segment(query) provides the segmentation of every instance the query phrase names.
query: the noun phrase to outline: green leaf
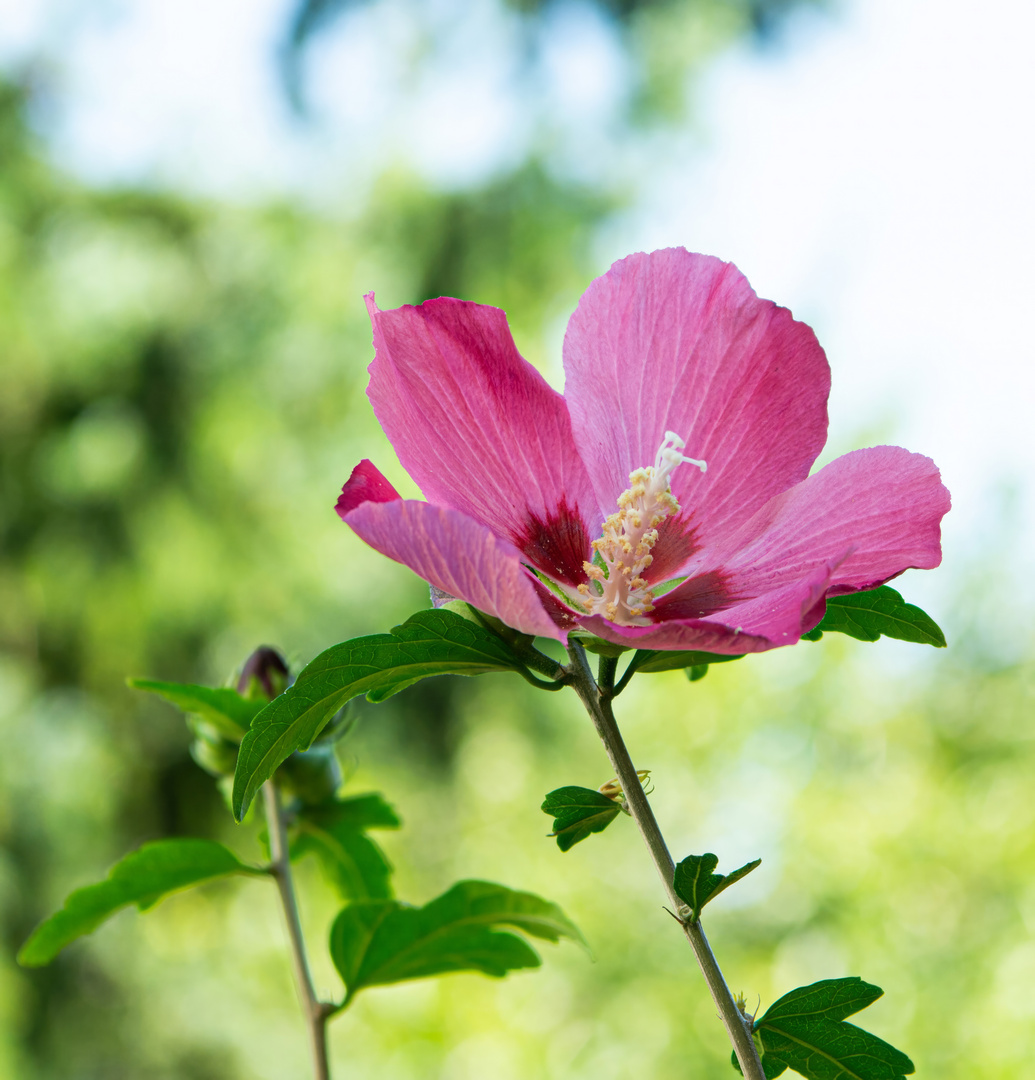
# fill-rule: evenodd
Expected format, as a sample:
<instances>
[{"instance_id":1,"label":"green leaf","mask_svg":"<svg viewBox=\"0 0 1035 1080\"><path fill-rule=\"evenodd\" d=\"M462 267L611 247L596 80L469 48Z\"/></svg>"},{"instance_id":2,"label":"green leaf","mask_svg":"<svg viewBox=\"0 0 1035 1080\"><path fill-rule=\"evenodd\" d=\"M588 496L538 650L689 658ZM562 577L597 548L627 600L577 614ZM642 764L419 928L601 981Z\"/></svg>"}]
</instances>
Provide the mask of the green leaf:
<instances>
[{"instance_id":1,"label":"green leaf","mask_svg":"<svg viewBox=\"0 0 1035 1080\"><path fill-rule=\"evenodd\" d=\"M364 831L369 828L397 828L400 823L394 811L379 795L369 794L318 806L303 807L293 824L291 843L292 857L313 853L319 858L327 874L343 898L349 900L386 899L392 896L390 881L392 870L391 864L380 848Z\"/></svg>"},{"instance_id":2,"label":"green leaf","mask_svg":"<svg viewBox=\"0 0 1035 1080\"><path fill-rule=\"evenodd\" d=\"M239 822L258 789L293 751L307 749L334 713L349 700L364 693L370 701L379 702L421 679L440 674L474 675L495 671L522 671L522 664L501 639L488 630L450 611L431 610L418 613L392 632L349 640L326 650L303 669L292 686L258 713L241 745L234 782L232 811Z\"/></svg>"},{"instance_id":3,"label":"green leaf","mask_svg":"<svg viewBox=\"0 0 1035 1080\"><path fill-rule=\"evenodd\" d=\"M89 933L118 910L133 903L143 911L153 906L169 893L216 878L239 873L264 875L266 871L241 863L234 854L221 844L204 839L172 839L150 842L123 858L111 869L106 880L74 891L68 896L62 909L39 925L19 952L18 962L26 966L40 966L50 962L62 948L77 938Z\"/></svg>"},{"instance_id":4,"label":"green leaf","mask_svg":"<svg viewBox=\"0 0 1035 1080\"><path fill-rule=\"evenodd\" d=\"M676 866L673 885L676 892L691 909L693 921L699 919L702 908L728 887L740 880L760 865L761 859L755 860L726 875L714 873L718 860L711 852L700 856L690 855Z\"/></svg>"},{"instance_id":5,"label":"green leaf","mask_svg":"<svg viewBox=\"0 0 1035 1080\"><path fill-rule=\"evenodd\" d=\"M788 1067L784 1062L779 1062L763 1053L760 1058L766 1080L773 1080L784 1073ZM731 1063L737 1072L743 1075L738 1059L735 1051L731 1053Z\"/></svg>"},{"instance_id":6,"label":"green leaf","mask_svg":"<svg viewBox=\"0 0 1035 1080\"><path fill-rule=\"evenodd\" d=\"M540 966L540 956L521 938L498 927L513 927L531 936L556 943L562 936L584 944L581 934L557 906L537 896L484 881L462 881L423 907L414 907L392 900L357 902L344 908L333 924L330 941L331 956L347 987L346 1004L363 988L461 971L475 971L499 978L512 970Z\"/></svg>"},{"instance_id":7,"label":"green leaf","mask_svg":"<svg viewBox=\"0 0 1035 1080\"><path fill-rule=\"evenodd\" d=\"M920 608L905 602L897 591L886 585L873 590L848 594L828 599L826 613L820 623L806 636L808 640L817 640L826 632L839 632L863 641L876 641L881 636L939 647L946 647L945 635L934 620Z\"/></svg>"},{"instance_id":8,"label":"green leaf","mask_svg":"<svg viewBox=\"0 0 1035 1080\"><path fill-rule=\"evenodd\" d=\"M561 851L567 851L573 846L593 833L602 832L616 817L622 809L619 803L598 791L577 786L565 786L547 794L541 808L544 813L554 816L552 836L556 837L557 844Z\"/></svg>"},{"instance_id":9,"label":"green leaf","mask_svg":"<svg viewBox=\"0 0 1035 1080\"><path fill-rule=\"evenodd\" d=\"M902 1080L914 1071L914 1065L906 1055L870 1033L844 1021L846 1017L870 1005L884 993L881 989L856 977L821 981L792 991L778 1000L755 1024L755 1031L761 1040L767 1065L788 1067L810 1080ZM766 1068L767 1076L779 1075Z\"/></svg>"},{"instance_id":10,"label":"green leaf","mask_svg":"<svg viewBox=\"0 0 1035 1080\"><path fill-rule=\"evenodd\" d=\"M653 673L686 668L693 668L742 659L742 655L723 655L697 651L663 650L637 650L630 664L637 673Z\"/></svg>"},{"instance_id":11,"label":"green leaf","mask_svg":"<svg viewBox=\"0 0 1035 1080\"><path fill-rule=\"evenodd\" d=\"M155 693L185 712L199 715L229 739L240 741L254 718L264 706L264 702L247 700L231 688L211 688L198 685L167 682L138 678L129 678L126 684L132 688Z\"/></svg>"}]
</instances>

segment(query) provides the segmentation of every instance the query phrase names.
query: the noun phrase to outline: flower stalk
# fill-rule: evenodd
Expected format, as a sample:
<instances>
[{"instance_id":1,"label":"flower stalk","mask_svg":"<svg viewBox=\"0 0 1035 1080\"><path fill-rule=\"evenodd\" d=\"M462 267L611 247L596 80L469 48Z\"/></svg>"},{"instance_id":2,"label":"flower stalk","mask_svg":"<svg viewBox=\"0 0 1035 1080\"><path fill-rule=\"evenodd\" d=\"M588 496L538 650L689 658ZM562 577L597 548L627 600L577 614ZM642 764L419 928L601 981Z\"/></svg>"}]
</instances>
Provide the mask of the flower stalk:
<instances>
[{"instance_id":1,"label":"flower stalk","mask_svg":"<svg viewBox=\"0 0 1035 1080\"><path fill-rule=\"evenodd\" d=\"M271 860L270 871L277 884L288 932L293 971L306 1023L315 1080L330 1080L326 1033L326 1023L334 1007L319 1000L316 994L308 961L291 868L286 826L279 791L271 779L263 785L263 798L268 830Z\"/></svg>"},{"instance_id":2,"label":"flower stalk","mask_svg":"<svg viewBox=\"0 0 1035 1080\"><path fill-rule=\"evenodd\" d=\"M639 830L675 912L686 912L686 905L674 889L674 863L622 737L612 710L613 683L617 660L605 657L600 660L600 683L593 677L584 648L572 638L568 648L572 685L585 707L603 744L612 767L622 786L626 805ZM676 914L677 920L683 928L728 1035L744 1076L749 1080L765 1080L765 1074L749 1026L731 994L709 944L700 921Z\"/></svg>"}]
</instances>

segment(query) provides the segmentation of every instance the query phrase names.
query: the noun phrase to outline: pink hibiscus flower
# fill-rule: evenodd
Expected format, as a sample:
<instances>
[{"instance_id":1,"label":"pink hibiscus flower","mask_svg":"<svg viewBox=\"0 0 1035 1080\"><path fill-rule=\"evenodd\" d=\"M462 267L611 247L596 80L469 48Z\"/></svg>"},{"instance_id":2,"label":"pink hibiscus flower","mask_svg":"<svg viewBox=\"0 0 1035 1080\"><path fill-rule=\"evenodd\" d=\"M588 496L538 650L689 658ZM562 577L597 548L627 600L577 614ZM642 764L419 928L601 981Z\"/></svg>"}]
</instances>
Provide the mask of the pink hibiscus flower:
<instances>
[{"instance_id":1,"label":"pink hibiscus flower","mask_svg":"<svg viewBox=\"0 0 1035 1080\"><path fill-rule=\"evenodd\" d=\"M430 501L405 501L368 460L354 468L335 509L368 545L411 568L440 592L459 598L524 633L560 639L577 627L622 646L742 654L794 643L822 619L827 597L875 587L910 568L933 568L940 563L940 523L950 500L932 460L891 445L855 451L808 475L826 439L829 365L812 331L786 310L758 297L734 265L678 248L624 258L590 285L568 325L564 342L565 394L557 394L518 353L502 310L446 297L382 312L368 296L376 352L367 395L403 466Z\"/></svg>"}]
</instances>

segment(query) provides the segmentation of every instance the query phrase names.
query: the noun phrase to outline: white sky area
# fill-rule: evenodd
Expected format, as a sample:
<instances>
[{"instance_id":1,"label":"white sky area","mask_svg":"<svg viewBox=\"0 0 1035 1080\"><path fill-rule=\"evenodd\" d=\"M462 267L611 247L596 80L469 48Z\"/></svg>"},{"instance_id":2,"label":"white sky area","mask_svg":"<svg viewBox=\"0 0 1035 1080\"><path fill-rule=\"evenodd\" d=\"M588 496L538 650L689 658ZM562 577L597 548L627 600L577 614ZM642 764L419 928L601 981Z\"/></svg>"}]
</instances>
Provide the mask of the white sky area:
<instances>
[{"instance_id":1,"label":"white sky area","mask_svg":"<svg viewBox=\"0 0 1035 1080\"><path fill-rule=\"evenodd\" d=\"M0 0L0 63L12 69L28 56L49 56L53 102L41 121L58 161L91 180L153 181L238 197L288 190L345 207L387 164L404 162L442 186L473 182L522 158L546 120L555 159L579 175L633 185L635 204L599 238L600 269L632 250L680 244L737 262L760 294L784 304L814 326L832 362L831 450L889 440L929 454L940 464L956 505L946 521L946 570L984 562L1000 574L1008 599L1031 602L1035 519L1035 351L1030 330L1035 293L1034 4L1014 0L845 0L833 13L796 16L775 48L738 47L715 60L695 89L693 123L682 133L618 139L613 119L628 83L621 50L609 25L576 3L555 13L543 36L542 60L531 81L521 63L519 23L490 0L471 0L460 20L455 3L381 0L339 19L311 50L309 80L315 118L305 130L290 122L272 59L292 6L285 0L35 0ZM908 597L932 605L948 580L944 575L910 575ZM445 42L413 76L411 62L433 40Z\"/></svg>"}]
</instances>

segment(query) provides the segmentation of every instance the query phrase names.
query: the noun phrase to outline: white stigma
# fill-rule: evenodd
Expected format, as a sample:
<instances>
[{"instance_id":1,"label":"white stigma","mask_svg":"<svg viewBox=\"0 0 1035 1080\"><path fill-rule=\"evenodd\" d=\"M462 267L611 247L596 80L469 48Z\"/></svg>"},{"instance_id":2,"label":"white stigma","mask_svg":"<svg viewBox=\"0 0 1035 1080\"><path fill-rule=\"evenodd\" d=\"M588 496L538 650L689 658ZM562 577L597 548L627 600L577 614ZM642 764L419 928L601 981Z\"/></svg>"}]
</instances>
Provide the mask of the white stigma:
<instances>
[{"instance_id":1,"label":"white stigma","mask_svg":"<svg viewBox=\"0 0 1035 1080\"><path fill-rule=\"evenodd\" d=\"M694 459L683 455L681 451L685 448L685 441L672 431L665 431L665 438L656 455L654 470L657 477L667 480L679 465L684 462L697 466L703 474L707 470L707 463L703 460Z\"/></svg>"},{"instance_id":2,"label":"white stigma","mask_svg":"<svg viewBox=\"0 0 1035 1080\"><path fill-rule=\"evenodd\" d=\"M654 466L638 469L629 475L630 486L617 500L619 510L605 519L602 537L592 545L604 567L587 561L583 568L594 586L584 583L577 588L589 614L598 614L620 625L650 625L647 616L653 609L653 595L642 575L653 560L651 551L658 539L657 525L681 509L671 491L670 477L683 461L697 466L704 473L707 463L681 454L686 442L676 434L668 430L657 453Z\"/></svg>"}]
</instances>

